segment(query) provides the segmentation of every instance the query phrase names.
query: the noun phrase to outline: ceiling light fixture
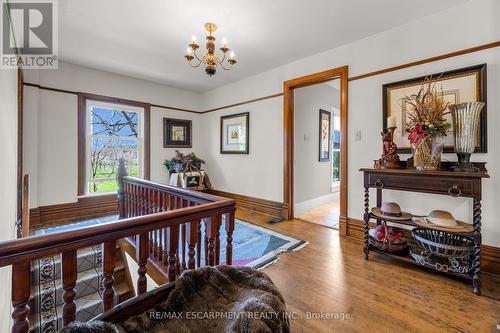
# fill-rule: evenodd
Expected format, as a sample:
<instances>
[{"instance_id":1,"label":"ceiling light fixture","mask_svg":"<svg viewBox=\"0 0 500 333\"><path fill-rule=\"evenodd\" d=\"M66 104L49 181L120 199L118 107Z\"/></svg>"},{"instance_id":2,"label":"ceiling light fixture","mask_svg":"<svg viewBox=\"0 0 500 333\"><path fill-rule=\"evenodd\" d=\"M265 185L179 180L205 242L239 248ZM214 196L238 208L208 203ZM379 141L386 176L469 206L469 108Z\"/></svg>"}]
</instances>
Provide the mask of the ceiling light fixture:
<instances>
[{"instance_id":1,"label":"ceiling light fixture","mask_svg":"<svg viewBox=\"0 0 500 333\"><path fill-rule=\"evenodd\" d=\"M204 26L208 33L206 37L206 52L200 59L195 51L200 48L194 35L191 42L188 46L185 57L191 66L191 67L196 68L203 64L205 65L205 72L210 76L216 74L217 68L219 66L225 70L230 70L237 61L235 59L234 52L230 50L227 46L227 42L225 38L222 39L222 46L219 50L223 53L222 59L216 55L215 50L216 47L215 42L215 38L212 34L217 30L217 26L213 23L206 23ZM229 58L227 60L228 65L227 67L223 64L229 51ZM192 62L195 58L198 62L197 64L193 64Z\"/></svg>"}]
</instances>

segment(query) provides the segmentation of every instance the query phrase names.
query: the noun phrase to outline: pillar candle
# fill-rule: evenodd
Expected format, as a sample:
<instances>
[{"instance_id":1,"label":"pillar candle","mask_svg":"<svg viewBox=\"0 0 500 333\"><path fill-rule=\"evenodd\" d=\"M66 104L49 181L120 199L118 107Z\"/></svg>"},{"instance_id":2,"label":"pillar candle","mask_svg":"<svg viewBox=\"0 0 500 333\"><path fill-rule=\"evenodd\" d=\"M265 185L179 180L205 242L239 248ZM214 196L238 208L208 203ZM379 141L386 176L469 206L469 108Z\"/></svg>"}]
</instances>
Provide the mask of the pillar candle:
<instances>
[{"instance_id":1,"label":"pillar candle","mask_svg":"<svg viewBox=\"0 0 500 333\"><path fill-rule=\"evenodd\" d=\"M387 128L396 127L397 127L396 124L396 116L391 116L387 118Z\"/></svg>"}]
</instances>

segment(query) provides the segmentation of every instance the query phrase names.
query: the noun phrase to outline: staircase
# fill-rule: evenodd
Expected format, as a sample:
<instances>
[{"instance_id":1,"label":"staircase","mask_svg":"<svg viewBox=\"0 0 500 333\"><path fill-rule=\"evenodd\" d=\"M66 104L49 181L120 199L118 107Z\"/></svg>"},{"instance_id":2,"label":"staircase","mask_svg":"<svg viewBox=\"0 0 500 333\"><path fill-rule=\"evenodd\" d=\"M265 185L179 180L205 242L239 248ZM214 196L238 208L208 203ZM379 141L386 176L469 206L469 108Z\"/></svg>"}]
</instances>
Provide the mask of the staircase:
<instances>
[{"instance_id":1,"label":"staircase","mask_svg":"<svg viewBox=\"0 0 500 333\"><path fill-rule=\"evenodd\" d=\"M31 295L29 305L30 309L30 332L37 333L48 333L56 332L63 327L62 318L64 302L62 298L63 293L61 275L61 261L60 256L51 256L32 261L31 278ZM75 301L77 310L76 321L87 321L102 313L102 278L101 274L102 260L101 246L94 246L78 250L77 269L78 275L75 288L76 294ZM136 295L135 294L124 255L121 249L117 245L116 258L116 266L114 275L115 281L115 304L122 302Z\"/></svg>"}]
</instances>

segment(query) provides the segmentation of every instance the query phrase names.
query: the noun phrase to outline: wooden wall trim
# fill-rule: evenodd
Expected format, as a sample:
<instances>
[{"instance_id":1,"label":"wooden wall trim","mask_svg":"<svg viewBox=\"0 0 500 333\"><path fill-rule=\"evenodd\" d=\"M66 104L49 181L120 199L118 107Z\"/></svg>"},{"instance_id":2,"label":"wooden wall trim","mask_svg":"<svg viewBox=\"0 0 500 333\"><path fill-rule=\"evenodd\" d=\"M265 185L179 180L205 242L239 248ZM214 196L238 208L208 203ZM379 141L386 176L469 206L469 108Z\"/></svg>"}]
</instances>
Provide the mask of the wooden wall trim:
<instances>
[{"instance_id":1,"label":"wooden wall trim","mask_svg":"<svg viewBox=\"0 0 500 333\"><path fill-rule=\"evenodd\" d=\"M87 102L88 100L104 102L134 106L144 108L144 179L149 180L150 176L151 136L151 108L149 104L133 100L112 97L108 96L84 93L78 93L78 126L77 130L78 134L78 182L77 195L80 196L85 195L86 165L86 122Z\"/></svg>"},{"instance_id":2,"label":"wooden wall trim","mask_svg":"<svg viewBox=\"0 0 500 333\"><path fill-rule=\"evenodd\" d=\"M489 43L470 48L448 53L437 56L403 64L366 73L349 78L349 81L353 81L362 79L395 71L424 64L437 61L443 60L449 58L467 54L476 52L492 48L500 47L500 40L495 42Z\"/></svg>"},{"instance_id":3,"label":"wooden wall trim","mask_svg":"<svg viewBox=\"0 0 500 333\"><path fill-rule=\"evenodd\" d=\"M168 109L179 111L199 114L200 112L188 109L181 108L163 105L149 103L141 101L121 98L117 97L113 97L101 95L91 94L93 93L81 92L75 91L62 89L44 86L37 84L27 82L23 82L23 85L33 87L44 90L62 93L77 95L83 94L83 95L99 97L108 98L115 100L122 101L127 101L126 105L127 104L134 104L149 105L153 107Z\"/></svg>"},{"instance_id":4,"label":"wooden wall trim","mask_svg":"<svg viewBox=\"0 0 500 333\"><path fill-rule=\"evenodd\" d=\"M279 97L284 95L284 93L278 93L274 94L249 100L237 103L215 108L200 112L202 114L221 110L233 107L239 106L256 102L273 98Z\"/></svg>"},{"instance_id":5,"label":"wooden wall trim","mask_svg":"<svg viewBox=\"0 0 500 333\"><path fill-rule=\"evenodd\" d=\"M487 274L495 277L500 278L500 248L492 246L481 244L481 273ZM347 234L349 238L360 242L360 257L362 247L361 243L364 239L364 221L357 219L349 218L343 222L341 220L341 229L342 227L346 228Z\"/></svg>"},{"instance_id":6,"label":"wooden wall trim","mask_svg":"<svg viewBox=\"0 0 500 333\"><path fill-rule=\"evenodd\" d=\"M75 221L89 218L93 218L118 214L118 208L116 194L91 197L80 198L77 202L52 205L30 209L30 224L33 226L38 226L46 224L44 223L57 224L59 222Z\"/></svg>"},{"instance_id":7,"label":"wooden wall trim","mask_svg":"<svg viewBox=\"0 0 500 333\"><path fill-rule=\"evenodd\" d=\"M281 219L285 218L286 211L286 207L283 203L269 200L252 197L213 189L208 192L211 194L235 200L236 202L236 207L258 212L259 213L271 216L277 218Z\"/></svg>"},{"instance_id":8,"label":"wooden wall trim","mask_svg":"<svg viewBox=\"0 0 500 333\"><path fill-rule=\"evenodd\" d=\"M284 82L284 177L284 202L287 206L287 219L293 218L294 214L293 210L294 196L294 89L326 82L335 79L340 79L340 118L341 122L340 165L340 217L347 217L348 178L347 168L348 164L348 66L344 66L292 79Z\"/></svg>"},{"instance_id":9,"label":"wooden wall trim","mask_svg":"<svg viewBox=\"0 0 500 333\"><path fill-rule=\"evenodd\" d=\"M23 107L24 103L24 84L23 86L24 76L23 69L18 67L17 102L18 120L17 145L17 221L20 221L22 219L23 209L22 205L23 201L23 172L24 174L23 165L24 141L23 131L24 113Z\"/></svg>"}]
</instances>

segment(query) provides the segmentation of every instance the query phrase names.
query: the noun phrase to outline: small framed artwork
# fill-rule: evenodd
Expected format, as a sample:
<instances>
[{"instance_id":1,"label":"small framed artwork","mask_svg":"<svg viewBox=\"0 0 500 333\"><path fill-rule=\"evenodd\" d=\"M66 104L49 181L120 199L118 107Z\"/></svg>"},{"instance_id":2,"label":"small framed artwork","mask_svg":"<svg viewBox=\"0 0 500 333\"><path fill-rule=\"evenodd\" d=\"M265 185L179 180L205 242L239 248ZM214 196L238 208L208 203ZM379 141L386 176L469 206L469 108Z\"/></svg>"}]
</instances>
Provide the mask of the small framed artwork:
<instances>
[{"instance_id":1,"label":"small framed artwork","mask_svg":"<svg viewBox=\"0 0 500 333\"><path fill-rule=\"evenodd\" d=\"M220 154L249 154L249 112L225 116L221 116L220 121Z\"/></svg>"},{"instance_id":2,"label":"small framed artwork","mask_svg":"<svg viewBox=\"0 0 500 333\"><path fill-rule=\"evenodd\" d=\"M319 112L319 161L322 162L326 161L330 161L330 145L331 139L330 141L331 133L331 112L320 109Z\"/></svg>"},{"instance_id":3,"label":"small framed artwork","mask_svg":"<svg viewBox=\"0 0 500 333\"><path fill-rule=\"evenodd\" d=\"M483 64L474 66L415 78L383 85L383 128L387 128L387 118L395 115L397 127L394 134L394 141L398 148L398 153L411 153L411 149L406 132L407 116L407 111L410 106L407 102L407 96L417 93L427 78L431 77L438 82L436 84L437 91L442 91L445 101L452 104L477 101L486 102L487 87L486 86L486 74L487 64ZM487 152L487 104L481 112L480 121L478 125L478 134L476 145L475 152L483 153ZM450 128L447 134L444 153L454 153L454 143L453 128ZM450 124L452 124L451 114L447 114L446 117Z\"/></svg>"},{"instance_id":4,"label":"small framed artwork","mask_svg":"<svg viewBox=\"0 0 500 333\"><path fill-rule=\"evenodd\" d=\"M164 128L163 129L163 144L164 148L192 148L192 120L185 120L168 118L164 118L163 121Z\"/></svg>"}]
</instances>

